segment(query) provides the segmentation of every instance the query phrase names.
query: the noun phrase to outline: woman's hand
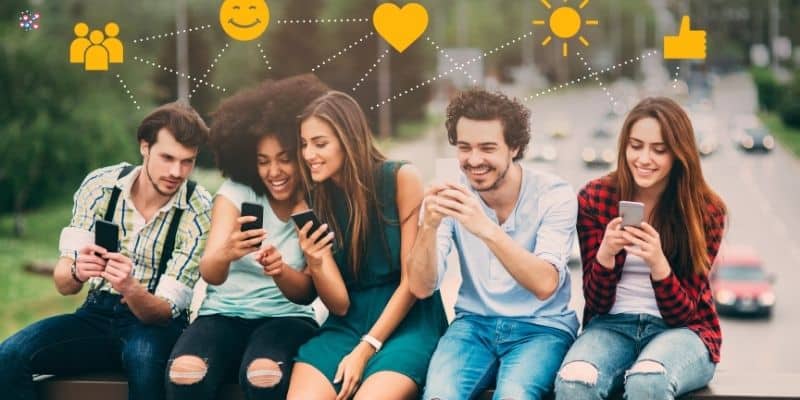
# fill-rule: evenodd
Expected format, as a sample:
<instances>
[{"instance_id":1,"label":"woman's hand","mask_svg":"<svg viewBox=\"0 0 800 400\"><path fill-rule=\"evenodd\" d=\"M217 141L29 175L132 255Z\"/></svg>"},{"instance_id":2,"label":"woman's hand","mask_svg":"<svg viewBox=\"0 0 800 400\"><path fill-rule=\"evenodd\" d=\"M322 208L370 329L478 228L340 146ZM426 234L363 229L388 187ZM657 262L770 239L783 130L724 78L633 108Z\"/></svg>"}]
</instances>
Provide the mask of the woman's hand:
<instances>
[{"instance_id":1,"label":"woman's hand","mask_svg":"<svg viewBox=\"0 0 800 400\"><path fill-rule=\"evenodd\" d=\"M625 246L625 250L629 253L641 257L651 269L651 276L657 281L664 279L670 274L671 270L662 249L659 233L650 225L646 222L642 222L641 227L627 226L623 229L623 238L632 244Z\"/></svg>"},{"instance_id":2,"label":"woman's hand","mask_svg":"<svg viewBox=\"0 0 800 400\"><path fill-rule=\"evenodd\" d=\"M600 265L607 269L614 269L615 265L615 256L626 246L630 245L630 241L623 236L624 232L621 228L622 221L622 217L617 217L610 222L607 226L601 243L596 255L596 259Z\"/></svg>"},{"instance_id":3,"label":"woman's hand","mask_svg":"<svg viewBox=\"0 0 800 400\"><path fill-rule=\"evenodd\" d=\"M283 272L286 266L285 262L283 261L281 253L272 245L270 244L265 247L257 251L255 255L256 260L262 265L265 275L273 277L279 277Z\"/></svg>"},{"instance_id":4,"label":"woman's hand","mask_svg":"<svg viewBox=\"0 0 800 400\"><path fill-rule=\"evenodd\" d=\"M331 254L333 236L333 232L329 232L326 236L321 236L329 229L327 224L321 225L318 229L309 236L309 231L314 223L309 220L298 232L298 236L301 248L305 256L309 268L319 268L322 264L323 257Z\"/></svg>"},{"instance_id":5,"label":"woman's hand","mask_svg":"<svg viewBox=\"0 0 800 400\"><path fill-rule=\"evenodd\" d=\"M349 354L342 359L338 366L333 383L337 384L341 381L341 388L335 400L345 400L350 399L357 390L360 384L366 364L370 357L375 353L374 348L364 342L360 342Z\"/></svg>"},{"instance_id":6,"label":"woman's hand","mask_svg":"<svg viewBox=\"0 0 800 400\"><path fill-rule=\"evenodd\" d=\"M235 228L228 237L225 247L230 260L236 260L259 249L260 244L267 238L267 232L263 229L254 229L242 232L241 229L242 224L256 221L256 216L243 216L236 219L237 224Z\"/></svg>"}]
</instances>

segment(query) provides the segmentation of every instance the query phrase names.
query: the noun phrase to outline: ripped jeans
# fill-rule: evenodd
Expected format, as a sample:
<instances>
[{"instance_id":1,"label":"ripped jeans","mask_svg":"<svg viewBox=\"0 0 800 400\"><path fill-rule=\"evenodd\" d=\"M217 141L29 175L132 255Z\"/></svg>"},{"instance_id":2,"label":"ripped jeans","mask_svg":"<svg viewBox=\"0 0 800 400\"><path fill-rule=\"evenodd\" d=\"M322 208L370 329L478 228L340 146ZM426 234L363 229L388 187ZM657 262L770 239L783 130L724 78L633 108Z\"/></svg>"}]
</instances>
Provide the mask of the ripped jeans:
<instances>
[{"instance_id":1,"label":"ripped jeans","mask_svg":"<svg viewBox=\"0 0 800 400\"><path fill-rule=\"evenodd\" d=\"M217 398L223 383L239 383L246 399L283 399L287 392L290 375L297 349L312 337L318 327L314 319L303 317L281 317L250 319L220 315L199 316L184 332L175 344L165 375L167 399L213 400Z\"/></svg>"},{"instance_id":2,"label":"ripped jeans","mask_svg":"<svg viewBox=\"0 0 800 400\"><path fill-rule=\"evenodd\" d=\"M683 394L706 386L713 376L717 366L710 360L707 348L697 335L687 328L670 328L659 318L644 314L597 315L589 323L567 354L555 382L556 400L605 399L624 390L625 399L631 400L648 399L673 399Z\"/></svg>"}]
</instances>

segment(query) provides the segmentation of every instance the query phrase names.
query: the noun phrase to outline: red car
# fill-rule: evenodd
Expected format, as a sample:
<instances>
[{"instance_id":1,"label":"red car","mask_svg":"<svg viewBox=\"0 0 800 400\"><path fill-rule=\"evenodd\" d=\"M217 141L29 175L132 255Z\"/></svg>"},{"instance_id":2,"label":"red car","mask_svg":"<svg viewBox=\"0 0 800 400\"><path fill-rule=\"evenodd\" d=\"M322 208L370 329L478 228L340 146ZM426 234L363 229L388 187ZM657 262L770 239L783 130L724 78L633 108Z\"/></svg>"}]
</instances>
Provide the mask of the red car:
<instances>
[{"instance_id":1,"label":"red car","mask_svg":"<svg viewBox=\"0 0 800 400\"><path fill-rule=\"evenodd\" d=\"M716 307L719 314L752 315L770 317L776 300L773 288L774 277L763 269L761 260L753 248L741 246L723 246L716 260L710 277L710 281Z\"/></svg>"}]
</instances>

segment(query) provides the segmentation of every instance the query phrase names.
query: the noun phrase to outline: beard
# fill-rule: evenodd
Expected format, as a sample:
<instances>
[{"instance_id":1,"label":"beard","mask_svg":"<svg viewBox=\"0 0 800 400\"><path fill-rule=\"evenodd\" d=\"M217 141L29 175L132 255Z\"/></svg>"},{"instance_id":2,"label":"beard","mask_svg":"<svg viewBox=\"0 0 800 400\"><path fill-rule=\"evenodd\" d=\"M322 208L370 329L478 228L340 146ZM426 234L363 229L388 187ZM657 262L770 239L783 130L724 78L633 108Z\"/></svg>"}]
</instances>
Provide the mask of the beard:
<instances>
[{"instance_id":1,"label":"beard","mask_svg":"<svg viewBox=\"0 0 800 400\"><path fill-rule=\"evenodd\" d=\"M180 183L171 193L163 190L159 187L157 181L153 179L153 178L149 170L149 160L145 163L144 168L147 177L154 190L161 195L166 197L170 197L176 193L180 188Z\"/></svg>"},{"instance_id":2,"label":"beard","mask_svg":"<svg viewBox=\"0 0 800 400\"><path fill-rule=\"evenodd\" d=\"M513 164L514 163L510 162L506 164L504 169L500 172L495 180L490 186L483 188L472 186L473 189L479 192L489 192L493 191L497 189L504 183L506 176L510 169ZM463 170L473 169L472 167L462 166ZM490 171L497 171L497 168L489 166Z\"/></svg>"}]
</instances>

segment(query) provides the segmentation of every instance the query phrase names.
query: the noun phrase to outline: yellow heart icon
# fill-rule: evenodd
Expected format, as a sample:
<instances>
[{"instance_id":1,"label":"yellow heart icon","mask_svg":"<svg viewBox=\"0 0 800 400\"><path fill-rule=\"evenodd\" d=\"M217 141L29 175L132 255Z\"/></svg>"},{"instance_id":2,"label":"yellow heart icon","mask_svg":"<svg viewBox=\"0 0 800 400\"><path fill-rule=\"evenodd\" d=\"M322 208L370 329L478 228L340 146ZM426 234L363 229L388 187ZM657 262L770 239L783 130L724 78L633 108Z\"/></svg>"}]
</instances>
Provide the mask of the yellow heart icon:
<instances>
[{"instance_id":1,"label":"yellow heart icon","mask_svg":"<svg viewBox=\"0 0 800 400\"><path fill-rule=\"evenodd\" d=\"M383 38L400 53L404 51L423 34L427 27L428 23L428 14L426 9L421 5L417 3L408 3L401 8L392 3L383 3L375 9L373 16L373 24L379 35Z\"/></svg>"}]
</instances>

